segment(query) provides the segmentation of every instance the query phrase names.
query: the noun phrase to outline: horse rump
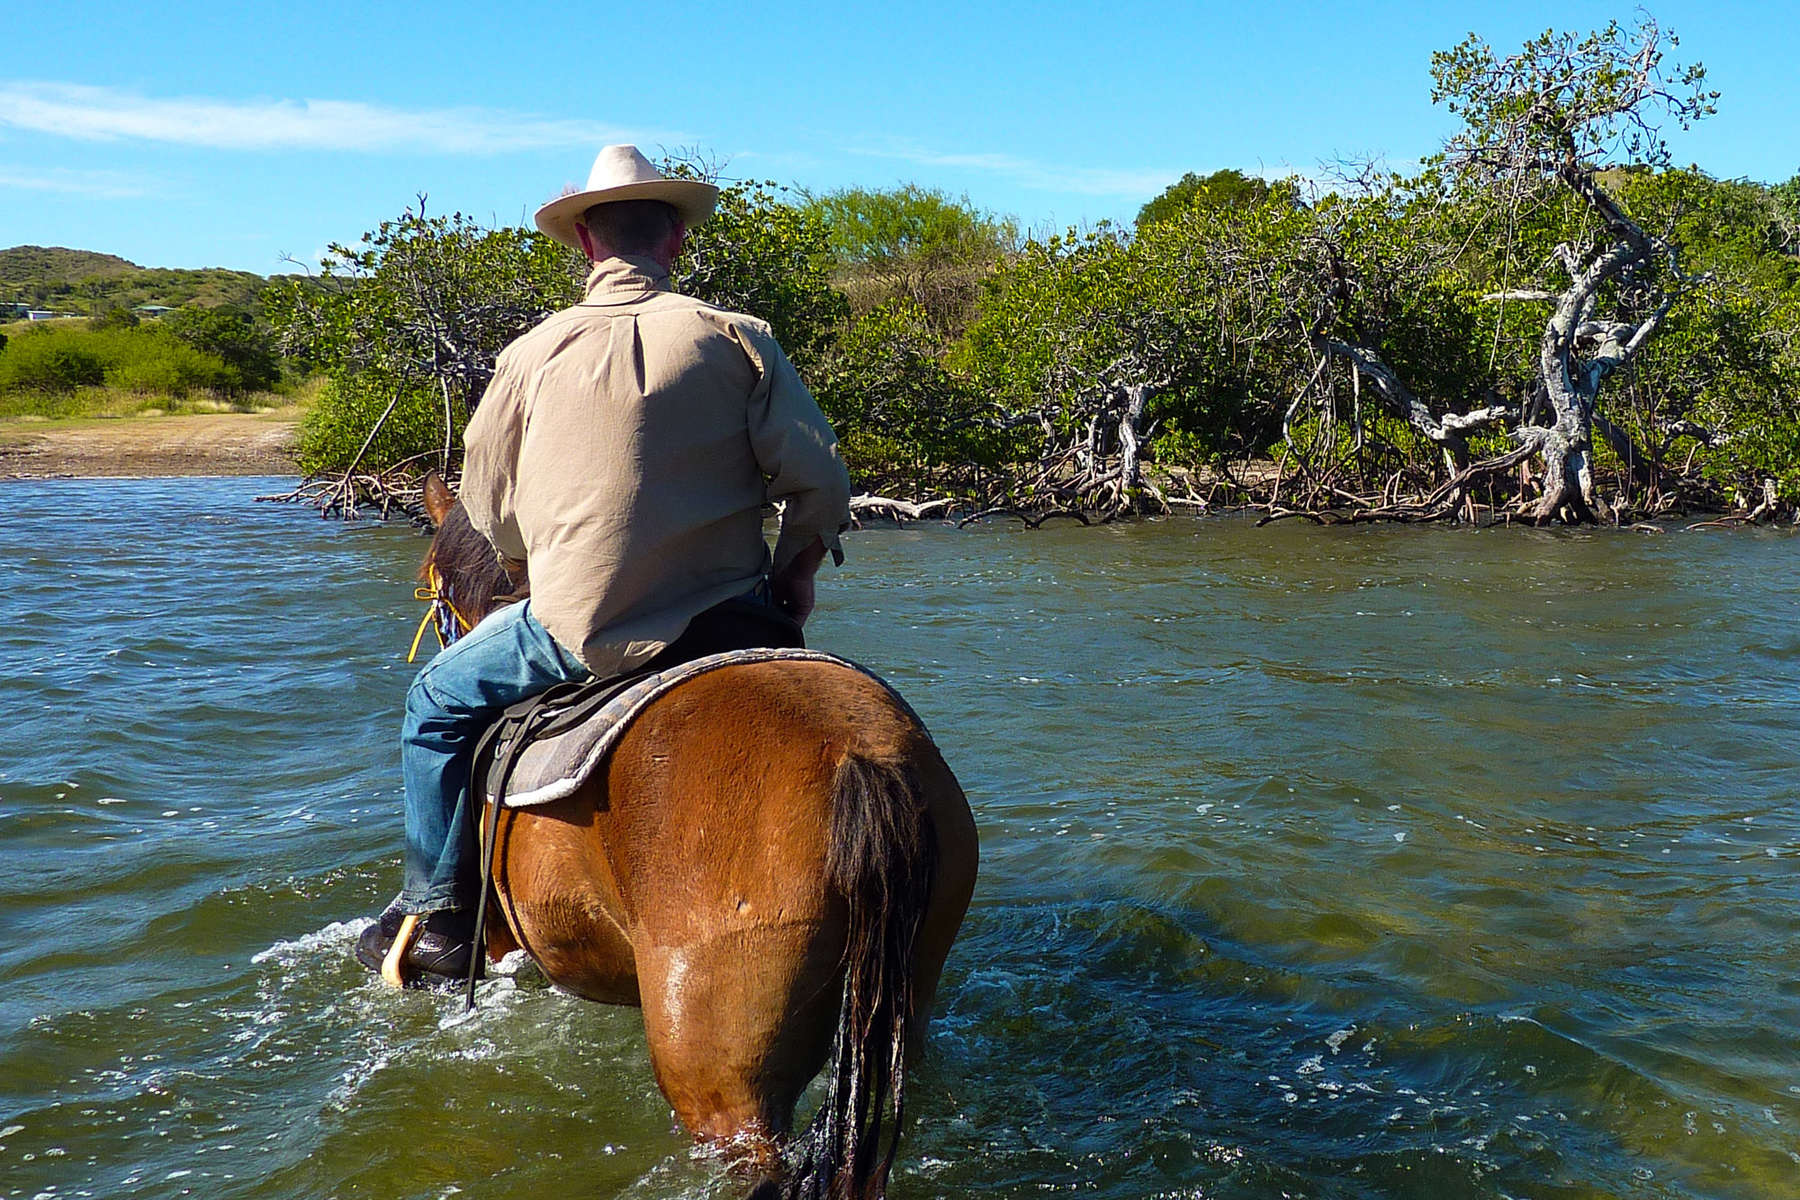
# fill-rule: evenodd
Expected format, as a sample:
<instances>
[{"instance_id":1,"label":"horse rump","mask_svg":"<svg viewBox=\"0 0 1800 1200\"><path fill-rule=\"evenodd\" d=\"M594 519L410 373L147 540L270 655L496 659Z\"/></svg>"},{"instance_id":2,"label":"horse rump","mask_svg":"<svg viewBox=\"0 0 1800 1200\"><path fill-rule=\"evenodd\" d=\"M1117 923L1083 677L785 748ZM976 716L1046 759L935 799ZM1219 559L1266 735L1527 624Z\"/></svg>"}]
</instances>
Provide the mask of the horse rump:
<instances>
[{"instance_id":1,"label":"horse rump","mask_svg":"<svg viewBox=\"0 0 1800 1200\"><path fill-rule=\"evenodd\" d=\"M908 763L875 761L852 754L840 763L835 780L833 818L826 867L827 886L843 897L848 909L840 1012L828 1065L829 1077L826 1098L790 1151L790 1169L781 1188L758 1188L754 1196L779 1195L785 1200L855 1200L881 1196L899 1144L904 1118L904 1085L909 1045L924 1014L916 1012L915 951L928 906L938 858L937 837L916 774Z\"/></svg>"}]
</instances>

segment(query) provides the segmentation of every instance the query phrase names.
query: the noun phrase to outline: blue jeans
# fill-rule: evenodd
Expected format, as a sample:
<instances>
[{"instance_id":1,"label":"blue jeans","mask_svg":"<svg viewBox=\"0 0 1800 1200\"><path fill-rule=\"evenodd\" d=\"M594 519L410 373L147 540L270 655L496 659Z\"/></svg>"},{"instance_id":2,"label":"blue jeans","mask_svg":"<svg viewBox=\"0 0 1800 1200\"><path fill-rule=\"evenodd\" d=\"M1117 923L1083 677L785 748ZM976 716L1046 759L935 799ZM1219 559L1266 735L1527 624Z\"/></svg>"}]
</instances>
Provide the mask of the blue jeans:
<instances>
[{"instance_id":1,"label":"blue jeans","mask_svg":"<svg viewBox=\"0 0 1800 1200\"><path fill-rule=\"evenodd\" d=\"M469 906L478 898L479 873L468 784L475 746L486 727L505 708L562 682L586 681L592 675L576 657L558 644L532 615L527 601L498 609L441 652L418 674L407 695L401 743L406 841L401 910L416 913Z\"/></svg>"}]
</instances>

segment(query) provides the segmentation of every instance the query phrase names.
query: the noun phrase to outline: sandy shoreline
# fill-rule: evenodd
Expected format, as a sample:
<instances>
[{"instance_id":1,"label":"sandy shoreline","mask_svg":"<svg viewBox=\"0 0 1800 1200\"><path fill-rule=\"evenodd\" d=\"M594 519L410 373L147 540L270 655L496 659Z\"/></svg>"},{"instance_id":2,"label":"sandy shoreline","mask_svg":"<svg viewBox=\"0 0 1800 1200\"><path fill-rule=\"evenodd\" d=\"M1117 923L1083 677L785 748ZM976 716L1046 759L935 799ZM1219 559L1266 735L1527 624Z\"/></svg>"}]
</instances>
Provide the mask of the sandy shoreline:
<instances>
[{"instance_id":1,"label":"sandy shoreline","mask_svg":"<svg viewBox=\"0 0 1800 1200\"><path fill-rule=\"evenodd\" d=\"M194 476L292 474L299 472L292 455L298 428L290 413L226 413L171 416L144 416L64 422L0 422L0 478Z\"/></svg>"}]
</instances>

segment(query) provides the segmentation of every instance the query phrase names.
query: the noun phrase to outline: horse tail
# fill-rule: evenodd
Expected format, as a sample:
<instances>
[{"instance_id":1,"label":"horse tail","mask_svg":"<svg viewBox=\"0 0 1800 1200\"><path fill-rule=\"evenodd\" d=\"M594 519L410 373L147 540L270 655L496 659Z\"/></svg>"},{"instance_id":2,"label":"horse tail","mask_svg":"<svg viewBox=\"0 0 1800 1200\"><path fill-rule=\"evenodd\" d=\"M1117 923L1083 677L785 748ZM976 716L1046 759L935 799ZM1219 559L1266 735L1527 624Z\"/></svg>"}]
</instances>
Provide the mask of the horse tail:
<instances>
[{"instance_id":1,"label":"horse tail","mask_svg":"<svg viewBox=\"0 0 1800 1200\"><path fill-rule=\"evenodd\" d=\"M914 771L903 762L881 762L851 754L839 764L834 787L834 807L826 869L827 883L847 904L842 1001L830 1062L827 1097L797 1142L783 1195L788 1200L854 1200L882 1196L902 1132L908 1040L915 1028L915 947L928 906L938 855L936 832Z\"/></svg>"}]
</instances>

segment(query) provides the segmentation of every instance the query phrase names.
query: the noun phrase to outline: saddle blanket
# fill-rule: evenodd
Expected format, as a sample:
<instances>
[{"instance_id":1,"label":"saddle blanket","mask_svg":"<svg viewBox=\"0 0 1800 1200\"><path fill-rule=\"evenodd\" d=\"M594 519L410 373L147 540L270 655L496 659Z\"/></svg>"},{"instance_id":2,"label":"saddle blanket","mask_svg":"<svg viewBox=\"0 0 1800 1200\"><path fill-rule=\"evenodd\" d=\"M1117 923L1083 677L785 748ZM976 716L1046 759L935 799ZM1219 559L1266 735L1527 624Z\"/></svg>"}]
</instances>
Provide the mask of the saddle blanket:
<instances>
[{"instance_id":1,"label":"saddle blanket","mask_svg":"<svg viewBox=\"0 0 1800 1200\"><path fill-rule=\"evenodd\" d=\"M651 702L681 683L727 666L777 661L825 662L845 667L878 682L916 719L911 709L886 682L856 663L829 654L801 649L750 649L730 651L695 659L643 677L625 686L579 723L531 741L513 754L510 770L499 780L489 771L482 787L488 801L515 808L544 804L571 795L594 773L634 720Z\"/></svg>"}]
</instances>

